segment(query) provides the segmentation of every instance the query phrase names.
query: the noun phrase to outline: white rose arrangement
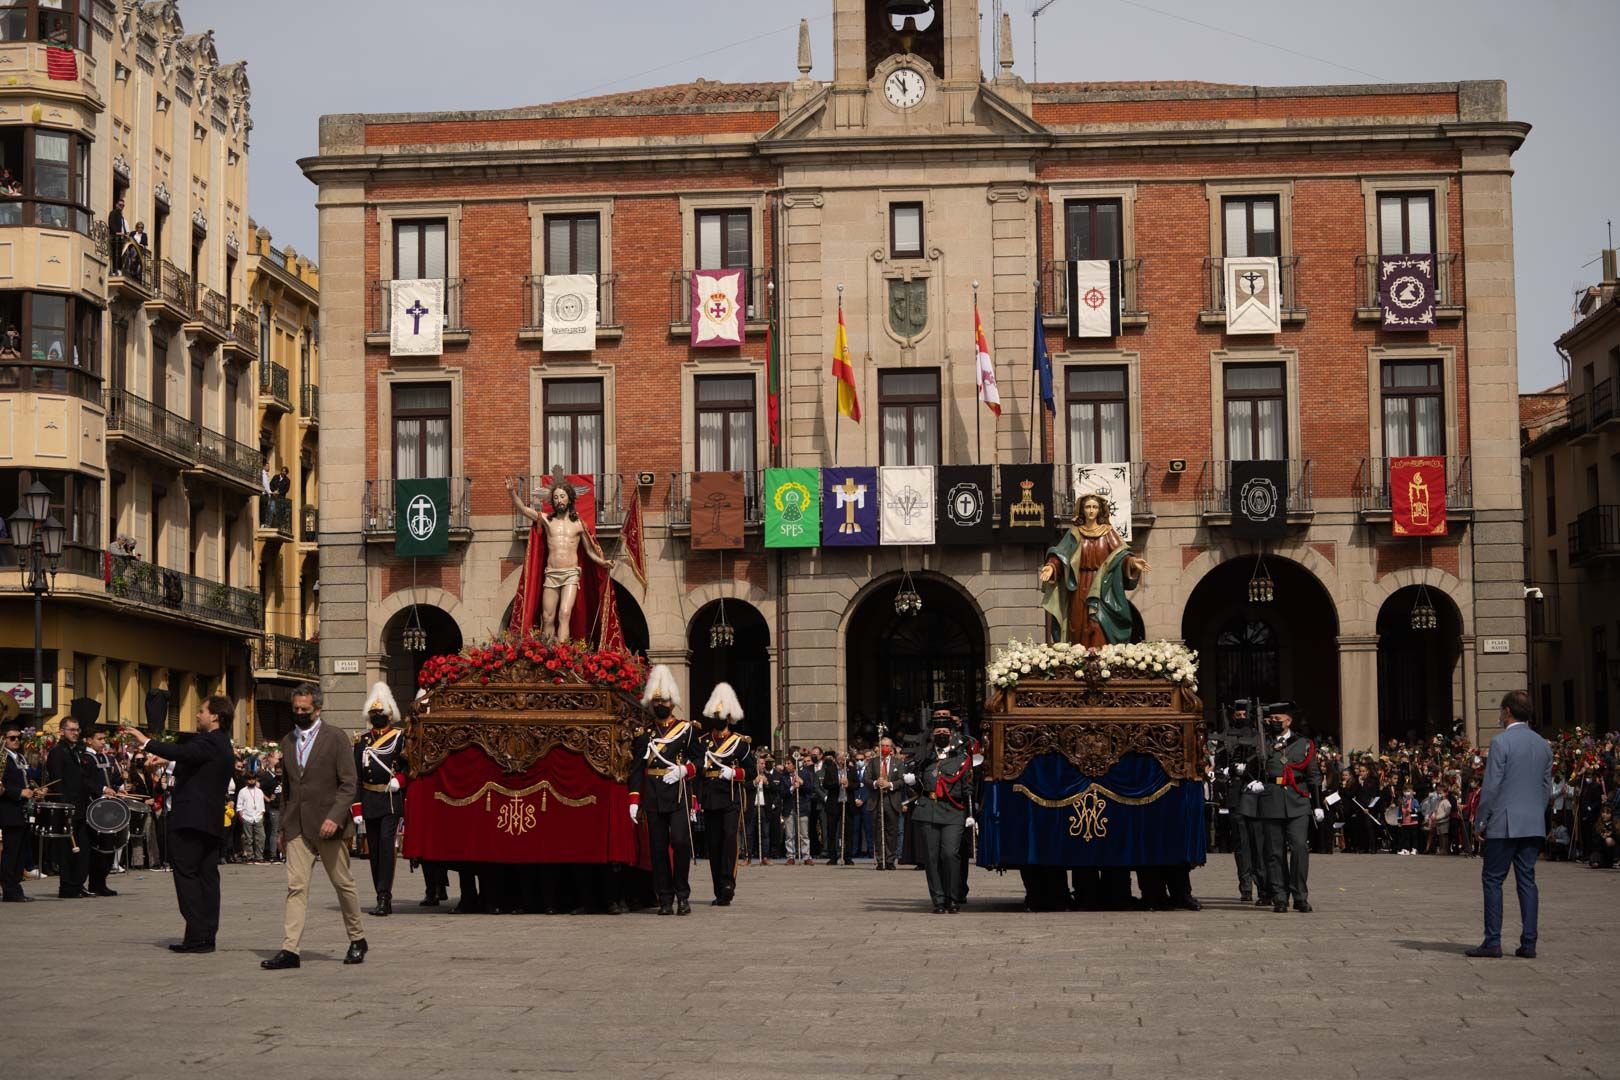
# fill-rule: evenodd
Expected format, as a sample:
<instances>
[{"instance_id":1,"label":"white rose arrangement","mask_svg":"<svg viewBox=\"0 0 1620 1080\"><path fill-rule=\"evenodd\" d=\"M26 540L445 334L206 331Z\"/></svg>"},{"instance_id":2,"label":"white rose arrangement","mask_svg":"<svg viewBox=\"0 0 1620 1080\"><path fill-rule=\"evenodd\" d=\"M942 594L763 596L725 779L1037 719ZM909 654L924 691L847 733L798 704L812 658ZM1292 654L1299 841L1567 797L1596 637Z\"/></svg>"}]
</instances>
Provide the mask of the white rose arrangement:
<instances>
[{"instance_id":1,"label":"white rose arrangement","mask_svg":"<svg viewBox=\"0 0 1620 1080\"><path fill-rule=\"evenodd\" d=\"M1025 678L1060 679L1101 682L1116 678L1164 681L1197 691L1197 653L1178 643L1161 640L1129 644L1110 644L1096 650L1066 643L1036 644L1031 637L1022 642L1013 639L1005 648L998 648L987 668L987 680L993 688L1012 688Z\"/></svg>"}]
</instances>

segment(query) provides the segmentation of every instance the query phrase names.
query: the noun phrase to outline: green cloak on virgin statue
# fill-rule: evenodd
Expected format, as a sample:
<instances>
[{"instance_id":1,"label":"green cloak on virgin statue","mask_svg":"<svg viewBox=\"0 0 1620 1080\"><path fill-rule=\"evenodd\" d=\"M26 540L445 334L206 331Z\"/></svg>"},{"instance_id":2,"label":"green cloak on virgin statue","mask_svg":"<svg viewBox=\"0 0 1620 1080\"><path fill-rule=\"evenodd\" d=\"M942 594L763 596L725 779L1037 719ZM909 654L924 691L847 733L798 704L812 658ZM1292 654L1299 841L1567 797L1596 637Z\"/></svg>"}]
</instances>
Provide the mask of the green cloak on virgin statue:
<instances>
[{"instance_id":1,"label":"green cloak on virgin statue","mask_svg":"<svg viewBox=\"0 0 1620 1080\"><path fill-rule=\"evenodd\" d=\"M1057 621L1060 640L1090 648L1129 642L1133 628L1132 608L1126 593L1137 585L1142 574L1152 569L1144 559L1137 557L1109 523L1109 500L1095 493L1083 495L1076 507L1073 522L1060 541L1047 551L1047 560L1039 572L1043 596L1042 607Z\"/></svg>"}]
</instances>

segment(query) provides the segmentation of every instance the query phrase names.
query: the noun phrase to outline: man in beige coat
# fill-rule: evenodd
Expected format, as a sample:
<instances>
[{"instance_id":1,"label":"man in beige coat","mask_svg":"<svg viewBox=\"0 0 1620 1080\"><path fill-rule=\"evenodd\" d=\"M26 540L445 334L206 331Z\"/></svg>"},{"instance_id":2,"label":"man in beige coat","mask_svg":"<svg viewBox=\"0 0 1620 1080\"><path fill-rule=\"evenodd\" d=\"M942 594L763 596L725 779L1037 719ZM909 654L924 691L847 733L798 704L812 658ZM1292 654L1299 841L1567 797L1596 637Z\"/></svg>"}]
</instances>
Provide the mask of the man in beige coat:
<instances>
[{"instance_id":1,"label":"man in beige coat","mask_svg":"<svg viewBox=\"0 0 1620 1080\"><path fill-rule=\"evenodd\" d=\"M296 727L281 743L285 783L278 844L286 858L288 889L284 919L285 938L281 950L260 965L267 970L298 968L301 962L299 950L305 924L309 883L316 860L320 861L337 894L349 942L344 964L362 964L368 948L362 928L360 902L351 871L350 850L354 828L351 809L359 786L351 743L341 731L322 723L322 690L307 682L294 689L290 699Z\"/></svg>"}]
</instances>

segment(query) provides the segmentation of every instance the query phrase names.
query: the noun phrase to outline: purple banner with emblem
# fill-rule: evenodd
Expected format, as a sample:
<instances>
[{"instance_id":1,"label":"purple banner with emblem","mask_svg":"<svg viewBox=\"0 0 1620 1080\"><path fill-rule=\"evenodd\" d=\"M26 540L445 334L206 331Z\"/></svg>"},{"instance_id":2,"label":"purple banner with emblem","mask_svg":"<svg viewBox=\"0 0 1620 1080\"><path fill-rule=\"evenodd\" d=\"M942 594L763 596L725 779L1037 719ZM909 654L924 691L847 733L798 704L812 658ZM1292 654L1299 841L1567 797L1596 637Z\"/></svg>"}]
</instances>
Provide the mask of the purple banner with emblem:
<instances>
[{"instance_id":1,"label":"purple banner with emblem","mask_svg":"<svg viewBox=\"0 0 1620 1080\"><path fill-rule=\"evenodd\" d=\"M879 503L876 467L847 467L843 468L822 468L821 473L822 497L821 529L823 547L845 547L876 546L879 542Z\"/></svg>"},{"instance_id":2,"label":"purple banner with emblem","mask_svg":"<svg viewBox=\"0 0 1620 1080\"><path fill-rule=\"evenodd\" d=\"M1383 329L1395 331L1427 330L1436 326L1436 262L1433 254L1381 255L1378 265L1378 293Z\"/></svg>"}]
</instances>

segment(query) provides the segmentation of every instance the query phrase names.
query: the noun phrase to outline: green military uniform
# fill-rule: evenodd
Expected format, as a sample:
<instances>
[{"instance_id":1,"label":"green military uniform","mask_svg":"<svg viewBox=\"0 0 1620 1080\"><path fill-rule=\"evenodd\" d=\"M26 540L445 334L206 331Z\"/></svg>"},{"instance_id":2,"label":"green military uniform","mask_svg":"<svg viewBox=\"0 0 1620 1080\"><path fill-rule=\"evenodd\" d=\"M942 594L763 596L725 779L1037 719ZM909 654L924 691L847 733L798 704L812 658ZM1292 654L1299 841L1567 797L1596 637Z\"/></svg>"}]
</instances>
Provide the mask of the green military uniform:
<instances>
[{"instance_id":1,"label":"green military uniform","mask_svg":"<svg viewBox=\"0 0 1620 1080\"><path fill-rule=\"evenodd\" d=\"M1260 813L1265 825L1274 911L1286 911L1290 894L1297 909L1309 912L1308 891L1309 830L1312 813L1320 806L1322 769L1315 741L1289 733L1266 745L1265 790L1260 799Z\"/></svg>"},{"instance_id":2,"label":"green military uniform","mask_svg":"<svg viewBox=\"0 0 1620 1080\"><path fill-rule=\"evenodd\" d=\"M911 763L918 791L912 818L920 827L922 840L922 858L934 912L957 911L956 894L962 883L962 847L972 775L970 760L963 746L954 743L943 751L930 747Z\"/></svg>"}]
</instances>

